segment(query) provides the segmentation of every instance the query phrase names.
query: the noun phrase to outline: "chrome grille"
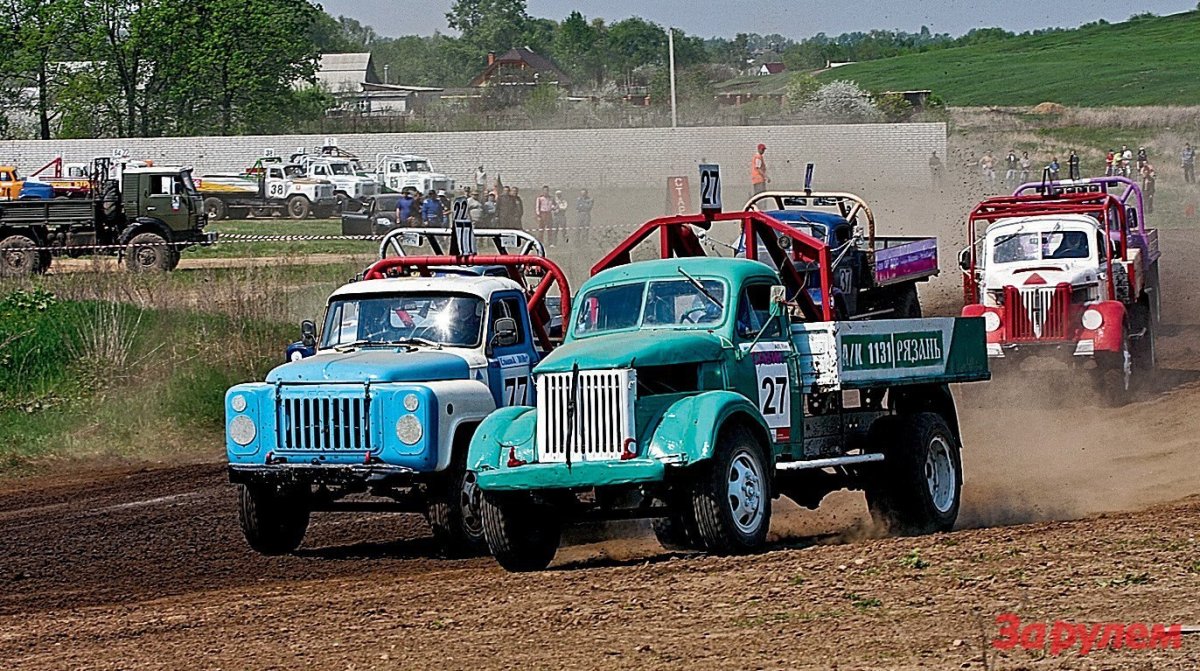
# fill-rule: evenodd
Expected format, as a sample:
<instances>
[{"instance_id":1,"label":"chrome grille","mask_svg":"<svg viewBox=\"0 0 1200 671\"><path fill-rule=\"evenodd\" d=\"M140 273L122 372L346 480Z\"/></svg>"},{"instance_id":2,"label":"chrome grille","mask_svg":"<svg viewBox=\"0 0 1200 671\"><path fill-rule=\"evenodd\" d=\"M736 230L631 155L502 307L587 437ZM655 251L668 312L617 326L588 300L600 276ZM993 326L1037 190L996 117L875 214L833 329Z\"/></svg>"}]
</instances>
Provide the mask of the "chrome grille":
<instances>
[{"instance_id":1,"label":"chrome grille","mask_svg":"<svg viewBox=\"0 0 1200 671\"><path fill-rule=\"evenodd\" d=\"M306 396L283 398L279 400L279 438L278 449L286 451L370 451L369 426L369 406L364 395L354 396Z\"/></svg>"},{"instance_id":2,"label":"chrome grille","mask_svg":"<svg viewBox=\"0 0 1200 671\"><path fill-rule=\"evenodd\" d=\"M574 372L546 374L537 377L537 442L539 461L544 463L566 462L569 454L572 461L620 460L627 441L635 437L634 406L636 395L636 372L630 369L617 370L585 371ZM574 390L575 408L573 418L568 408Z\"/></svg>"}]
</instances>

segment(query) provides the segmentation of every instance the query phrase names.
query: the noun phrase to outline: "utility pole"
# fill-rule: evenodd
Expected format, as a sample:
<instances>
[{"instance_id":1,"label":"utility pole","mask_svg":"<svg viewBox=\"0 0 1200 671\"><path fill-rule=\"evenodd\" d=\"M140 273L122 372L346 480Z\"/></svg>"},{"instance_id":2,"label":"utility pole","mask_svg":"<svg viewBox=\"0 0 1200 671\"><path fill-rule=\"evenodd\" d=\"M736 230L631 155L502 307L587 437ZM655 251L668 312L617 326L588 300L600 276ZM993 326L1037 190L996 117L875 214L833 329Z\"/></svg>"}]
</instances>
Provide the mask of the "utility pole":
<instances>
[{"instance_id":1,"label":"utility pole","mask_svg":"<svg viewBox=\"0 0 1200 671\"><path fill-rule=\"evenodd\" d=\"M668 27L669 68L670 86L670 97L672 128L677 128L677 110L676 87L675 55L674 50L673 31L673 27Z\"/></svg>"}]
</instances>

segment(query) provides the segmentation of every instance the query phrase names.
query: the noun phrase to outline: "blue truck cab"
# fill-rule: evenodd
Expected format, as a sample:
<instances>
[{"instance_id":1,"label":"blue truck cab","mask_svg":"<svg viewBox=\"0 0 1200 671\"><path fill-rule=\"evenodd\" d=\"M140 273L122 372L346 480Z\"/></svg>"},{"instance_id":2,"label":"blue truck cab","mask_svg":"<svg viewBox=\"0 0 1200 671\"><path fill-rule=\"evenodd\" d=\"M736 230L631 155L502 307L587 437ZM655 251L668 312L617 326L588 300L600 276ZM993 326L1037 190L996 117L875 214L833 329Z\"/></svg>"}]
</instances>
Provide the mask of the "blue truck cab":
<instances>
[{"instance_id":1,"label":"blue truck cab","mask_svg":"<svg viewBox=\"0 0 1200 671\"><path fill-rule=\"evenodd\" d=\"M250 547L265 554L289 553L301 545L312 511L369 511L425 512L442 548L460 555L485 548L474 476L465 469L467 447L477 425L498 407L529 404L532 400L530 370L541 359L530 320L525 287L506 277L448 275L437 277L394 277L351 282L331 294L320 334L308 333L316 354L277 366L260 382L236 385L226 392L226 443L230 480L238 485L239 521Z\"/></svg>"}]
</instances>

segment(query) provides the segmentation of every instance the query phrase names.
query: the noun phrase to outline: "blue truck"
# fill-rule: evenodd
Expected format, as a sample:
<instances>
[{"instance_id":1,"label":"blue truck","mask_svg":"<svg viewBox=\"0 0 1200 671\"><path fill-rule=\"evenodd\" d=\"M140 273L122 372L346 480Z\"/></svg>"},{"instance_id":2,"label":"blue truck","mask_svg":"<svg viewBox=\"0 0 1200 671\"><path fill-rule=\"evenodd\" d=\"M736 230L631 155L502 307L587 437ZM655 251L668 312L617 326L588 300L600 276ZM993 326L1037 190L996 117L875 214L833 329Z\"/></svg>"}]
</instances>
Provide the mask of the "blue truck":
<instances>
[{"instance_id":1,"label":"blue truck","mask_svg":"<svg viewBox=\"0 0 1200 671\"><path fill-rule=\"evenodd\" d=\"M371 266L362 279L340 287L329 298L322 330L310 321L301 325L304 339L317 353L274 368L264 381L233 386L225 396L229 479L238 486L239 523L250 547L264 554L285 554L299 548L313 512L393 511L425 513L440 545L449 554L469 554L485 548L474 474L466 469L466 450L477 425L496 408L532 402L531 369L553 345L545 303L552 290L570 296L564 273L545 257L516 255L472 256L385 257ZM459 266L505 266L511 276L432 275L432 268ZM541 271L532 289L523 275L535 267Z\"/></svg>"}]
</instances>

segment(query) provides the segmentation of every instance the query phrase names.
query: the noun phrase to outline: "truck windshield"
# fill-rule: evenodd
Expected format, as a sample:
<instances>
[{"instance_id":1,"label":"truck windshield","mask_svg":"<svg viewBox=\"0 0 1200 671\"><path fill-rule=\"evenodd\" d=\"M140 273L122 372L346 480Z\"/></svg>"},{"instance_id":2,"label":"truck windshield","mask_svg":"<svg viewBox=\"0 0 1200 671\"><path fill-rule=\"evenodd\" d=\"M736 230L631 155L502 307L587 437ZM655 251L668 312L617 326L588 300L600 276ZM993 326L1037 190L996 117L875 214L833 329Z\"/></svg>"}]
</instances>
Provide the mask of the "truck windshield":
<instances>
[{"instance_id":1,"label":"truck windshield","mask_svg":"<svg viewBox=\"0 0 1200 671\"><path fill-rule=\"evenodd\" d=\"M698 279L703 291L693 285L688 278L623 284L595 289L586 293L580 300L573 333L577 338L641 326L648 328L709 328L723 321L726 301L726 290L723 282L711 279Z\"/></svg>"},{"instance_id":2,"label":"truck windshield","mask_svg":"<svg viewBox=\"0 0 1200 671\"><path fill-rule=\"evenodd\" d=\"M1091 257L1089 235L1083 231L1018 231L1020 232L999 235L994 239L992 259L993 263L1007 263L1049 260L1086 259Z\"/></svg>"},{"instance_id":3,"label":"truck windshield","mask_svg":"<svg viewBox=\"0 0 1200 671\"><path fill-rule=\"evenodd\" d=\"M345 297L332 300L327 311L321 345L321 349L352 345L430 344L461 347L476 347L480 344L484 310L484 303L479 297L448 294L399 294L401 295Z\"/></svg>"},{"instance_id":4,"label":"truck windshield","mask_svg":"<svg viewBox=\"0 0 1200 671\"><path fill-rule=\"evenodd\" d=\"M432 172L427 161L419 160L412 160L410 161L405 161L404 164L405 171L410 172Z\"/></svg>"},{"instance_id":5,"label":"truck windshield","mask_svg":"<svg viewBox=\"0 0 1200 671\"><path fill-rule=\"evenodd\" d=\"M287 178L301 178L305 176L305 171L303 167L296 165L284 167L284 171Z\"/></svg>"},{"instance_id":6,"label":"truck windshield","mask_svg":"<svg viewBox=\"0 0 1200 671\"><path fill-rule=\"evenodd\" d=\"M334 175L341 175L346 176L354 174L351 165L348 163L332 163L330 167Z\"/></svg>"}]
</instances>

